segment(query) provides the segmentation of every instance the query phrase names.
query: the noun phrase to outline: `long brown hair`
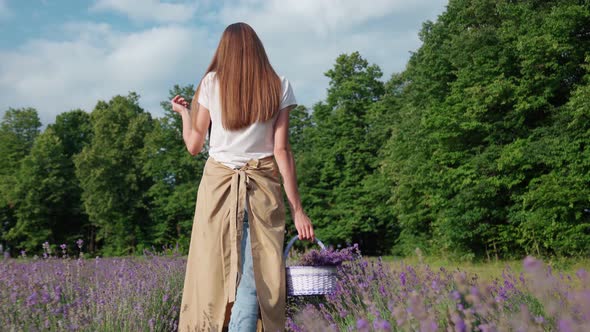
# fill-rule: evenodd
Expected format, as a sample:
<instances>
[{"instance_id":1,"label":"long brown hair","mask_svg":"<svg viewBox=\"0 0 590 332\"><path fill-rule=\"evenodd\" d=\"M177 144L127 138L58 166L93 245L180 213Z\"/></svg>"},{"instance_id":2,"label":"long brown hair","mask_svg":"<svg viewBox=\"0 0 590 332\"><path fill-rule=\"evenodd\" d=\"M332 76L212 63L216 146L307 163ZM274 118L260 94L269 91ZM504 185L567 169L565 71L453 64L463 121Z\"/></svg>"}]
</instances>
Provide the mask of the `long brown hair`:
<instances>
[{"instance_id":1,"label":"long brown hair","mask_svg":"<svg viewBox=\"0 0 590 332\"><path fill-rule=\"evenodd\" d=\"M280 77L276 74L269 61L262 43L253 29L247 23L239 22L227 26L223 33L215 54L203 78L210 72L214 71L219 84L219 88L223 127L227 130L238 130L258 121L263 122L270 119L279 109L282 94ZM196 129L196 113L198 109L198 97L202 81L202 79L196 90L191 103L191 112L192 124Z\"/></svg>"}]
</instances>

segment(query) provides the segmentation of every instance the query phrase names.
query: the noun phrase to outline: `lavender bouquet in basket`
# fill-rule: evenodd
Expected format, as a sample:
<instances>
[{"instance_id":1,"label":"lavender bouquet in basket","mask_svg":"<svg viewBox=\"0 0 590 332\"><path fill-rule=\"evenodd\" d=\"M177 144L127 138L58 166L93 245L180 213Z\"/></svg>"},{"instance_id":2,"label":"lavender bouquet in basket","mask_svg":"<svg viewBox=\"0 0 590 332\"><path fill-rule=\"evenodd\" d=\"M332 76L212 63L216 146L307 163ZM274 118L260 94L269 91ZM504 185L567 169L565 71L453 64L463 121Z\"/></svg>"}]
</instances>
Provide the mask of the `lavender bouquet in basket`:
<instances>
[{"instance_id":1,"label":"lavender bouquet in basket","mask_svg":"<svg viewBox=\"0 0 590 332\"><path fill-rule=\"evenodd\" d=\"M287 293L292 296L307 295L323 295L331 293L334 291L338 279L337 268L345 262L354 260L360 257L360 253L357 243L353 246L342 249L335 250L332 248L326 249L318 239L318 243L322 248L321 250L313 249L302 254L294 260L296 265L286 266ZM288 244L287 253L289 248Z\"/></svg>"},{"instance_id":2,"label":"lavender bouquet in basket","mask_svg":"<svg viewBox=\"0 0 590 332\"><path fill-rule=\"evenodd\" d=\"M342 249L335 249L331 248L325 249L313 249L306 252L299 257L297 265L304 266L338 266L347 261L351 261L360 258L360 252L357 243L353 245Z\"/></svg>"}]
</instances>

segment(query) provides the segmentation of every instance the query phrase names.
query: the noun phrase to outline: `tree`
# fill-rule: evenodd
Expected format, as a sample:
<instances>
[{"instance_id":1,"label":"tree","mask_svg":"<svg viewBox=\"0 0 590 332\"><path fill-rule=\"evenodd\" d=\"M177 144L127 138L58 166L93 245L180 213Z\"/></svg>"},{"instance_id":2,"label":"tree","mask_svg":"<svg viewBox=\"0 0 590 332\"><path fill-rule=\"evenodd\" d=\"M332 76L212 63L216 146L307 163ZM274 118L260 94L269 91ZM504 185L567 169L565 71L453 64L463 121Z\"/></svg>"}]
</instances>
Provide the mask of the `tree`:
<instances>
[{"instance_id":1,"label":"tree","mask_svg":"<svg viewBox=\"0 0 590 332\"><path fill-rule=\"evenodd\" d=\"M55 123L48 125L48 129L53 130L55 134L60 140L63 147L63 152L66 158L66 163L63 170L63 177L65 181L65 185L68 189L63 197L61 218L60 222L55 225L54 234L56 243L67 243L72 244L78 239L82 239L87 243L92 243L89 240L91 236L92 228L88 220L88 215L84 212L82 200L82 190L79 179L76 177L75 170L74 157L81 152L84 147L90 144L92 136L92 126L89 113L79 109L69 111L59 114L56 118Z\"/></svg>"},{"instance_id":2,"label":"tree","mask_svg":"<svg viewBox=\"0 0 590 332\"><path fill-rule=\"evenodd\" d=\"M581 221L580 208L585 200L583 191L575 189L583 185L584 171L558 181L556 175L568 168L577 158L564 137L555 133L564 131L563 122L556 114L562 113L576 87L582 83L587 69L581 66L590 50L589 26L590 8L575 1L528 1L452 0L436 22L426 22L420 34L424 45L412 56L402 76L401 92L398 103L400 120L394 123L393 134L385 148L383 164L386 173L395 184L391 201L402 230L396 248L399 253L410 253L417 245L434 253L466 258L481 257L485 255L510 256L526 253L551 254L564 249L567 241L563 239L564 230L575 220ZM563 207L566 201L571 202L565 210L558 213L552 210L553 219L541 218L548 206ZM565 149L571 153L568 157L557 157L557 149ZM561 186L564 190L553 198L547 193ZM528 205L534 199L547 205ZM576 248L585 248L578 240ZM547 241L561 237L560 241Z\"/></svg>"},{"instance_id":3,"label":"tree","mask_svg":"<svg viewBox=\"0 0 590 332\"><path fill-rule=\"evenodd\" d=\"M17 109L9 108L4 114L2 122L0 125L0 153L3 157L0 160L0 174L10 174L16 166L28 153L32 146L35 139L40 132L41 123L39 119L37 111L33 108L25 108Z\"/></svg>"},{"instance_id":4,"label":"tree","mask_svg":"<svg viewBox=\"0 0 590 332\"><path fill-rule=\"evenodd\" d=\"M161 103L165 113L164 117L155 120L153 129L146 137L146 142L140 153L143 174L151 180L152 184L146 194L149 199L149 211L150 217L153 221L153 226L150 231L153 244L164 245L175 242L179 243L188 248L192 226L198 186L207 156L207 146L202 153L196 156L191 156L187 150L182 137L182 119L176 112L172 111L169 100L178 95L183 96L189 102L194 94L194 89L192 85L182 87L175 85L169 92L169 99Z\"/></svg>"},{"instance_id":5,"label":"tree","mask_svg":"<svg viewBox=\"0 0 590 332\"><path fill-rule=\"evenodd\" d=\"M37 137L29 154L23 159L18 173L15 191L16 203L16 224L7 231L5 238L18 248L23 249L30 253L41 253L42 243L46 241L53 243L63 239L55 232L59 225L63 223L68 210L64 209L65 198L72 189L71 182L65 175L69 162L60 139L51 128L49 128Z\"/></svg>"},{"instance_id":6,"label":"tree","mask_svg":"<svg viewBox=\"0 0 590 332\"><path fill-rule=\"evenodd\" d=\"M304 151L307 147L305 140L305 131L312 126L311 117L307 108L303 105L299 105L290 111L289 120L289 142L294 153L298 153Z\"/></svg>"},{"instance_id":7,"label":"tree","mask_svg":"<svg viewBox=\"0 0 590 332\"><path fill-rule=\"evenodd\" d=\"M80 109L77 109L59 114L56 118L55 123L48 125L48 128L52 128L60 139L64 147L64 152L69 158L78 153L91 141L92 135L92 126L90 118L90 114Z\"/></svg>"},{"instance_id":8,"label":"tree","mask_svg":"<svg viewBox=\"0 0 590 332\"><path fill-rule=\"evenodd\" d=\"M14 189L17 183L16 175L19 169L19 165L21 161L29 152L35 139L40 131L41 123L36 110L32 108L25 108L17 109L9 108L4 114L0 127L0 163L0 237L5 243L5 248L15 249L15 244L7 240L6 233L13 227L16 222L15 200Z\"/></svg>"},{"instance_id":9,"label":"tree","mask_svg":"<svg viewBox=\"0 0 590 332\"><path fill-rule=\"evenodd\" d=\"M299 155L298 168L301 174L302 199L315 226L319 237L332 242L341 242L361 241L368 252L375 252L382 249L379 242L368 240L379 232L381 222L374 217L372 210L379 202L362 201L358 199L367 193L363 182L374 170L377 151L374 147L374 142L367 142L368 123L367 113L372 104L378 101L384 93L383 83L379 79L382 75L378 66L369 64L357 51L349 55L344 54L339 56L333 69L328 70L325 75L331 79L326 101L314 105L312 117L313 126L308 132L306 137L308 148L305 152Z\"/></svg>"},{"instance_id":10,"label":"tree","mask_svg":"<svg viewBox=\"0 0 590 332\"><path fill-rule=\"evenodd\" d=\"M77 177L83 190L82 197L84 208L92 226L90 246L102 246L101 253L105 255L118 255L132 253L141 248L149 237L149 231L151 227L145 194L152 184L151 180L143 175L139 154L144 145L146 136L153 127L151 116L138 105L138 94L131 93L127 96L115 96L109 102L99 101L91 114L92 132L91 143L83 148L81 152L74 157Z\"/></svg>"}]
</instances>

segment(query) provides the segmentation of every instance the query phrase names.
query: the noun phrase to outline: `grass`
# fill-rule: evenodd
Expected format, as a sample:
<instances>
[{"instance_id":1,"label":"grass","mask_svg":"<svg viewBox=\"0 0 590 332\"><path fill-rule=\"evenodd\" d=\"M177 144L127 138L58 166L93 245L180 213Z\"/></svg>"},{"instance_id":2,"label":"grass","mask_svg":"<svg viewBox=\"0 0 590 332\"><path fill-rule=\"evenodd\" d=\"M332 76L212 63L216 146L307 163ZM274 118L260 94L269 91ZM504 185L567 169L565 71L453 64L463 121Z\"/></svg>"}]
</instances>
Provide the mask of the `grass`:
<instances>
[{"instance_id":1,"label":"grass","mask_svg":"<svg viewBox=\"0 0 590 332\"><path fill-rule=\"evenodd\" d=\"M442 267L450 271L463 271L470 275L476 275L479 280L486 283L492 282L495 279L501 278L504 270L507 267L516 274L523 272L523 260L498 260L471 262L467 261L459 261L431 256L423 257L416 255L407 257L382 256L383 261L395 270L399 270L403 265L409 265L416 266L422 263L428 265L434 270L436 270ZM554 272L572 276L581 269L590 271L590 258L567 258L559 257L557 258L544 258L543 260ZM370 257L371 260L376 260L378 257Z\"/></svg>"}]
</instances>

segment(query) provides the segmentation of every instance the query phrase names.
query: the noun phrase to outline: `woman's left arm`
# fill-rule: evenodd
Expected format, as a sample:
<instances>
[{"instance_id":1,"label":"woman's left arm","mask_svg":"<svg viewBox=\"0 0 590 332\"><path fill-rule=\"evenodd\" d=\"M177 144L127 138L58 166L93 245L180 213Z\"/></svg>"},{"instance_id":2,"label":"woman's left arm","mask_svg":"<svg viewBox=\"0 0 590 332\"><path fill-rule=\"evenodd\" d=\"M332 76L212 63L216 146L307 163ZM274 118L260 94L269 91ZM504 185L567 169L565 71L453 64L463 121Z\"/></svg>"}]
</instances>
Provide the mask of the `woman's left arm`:
<instances>
[{"instance_id":1,"label":"woman's left arm","mask_svg":"<svg viewBox=\"0 0 590 332\"><path fill-rule=\"evenodd\" d=\"M210 115L208 109L201 105L200 104L196 116L197 116L196 123L196 129L192 124L190 113L187 107L188 103L181 97L177 95L171 100L173 109L181 115L183 126L182 133L184 142L189 153L194 156L201 152L210 121Z\"/></svg>"}]
</instances>

